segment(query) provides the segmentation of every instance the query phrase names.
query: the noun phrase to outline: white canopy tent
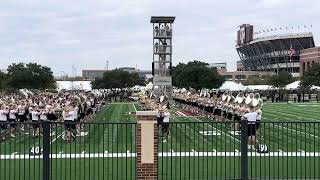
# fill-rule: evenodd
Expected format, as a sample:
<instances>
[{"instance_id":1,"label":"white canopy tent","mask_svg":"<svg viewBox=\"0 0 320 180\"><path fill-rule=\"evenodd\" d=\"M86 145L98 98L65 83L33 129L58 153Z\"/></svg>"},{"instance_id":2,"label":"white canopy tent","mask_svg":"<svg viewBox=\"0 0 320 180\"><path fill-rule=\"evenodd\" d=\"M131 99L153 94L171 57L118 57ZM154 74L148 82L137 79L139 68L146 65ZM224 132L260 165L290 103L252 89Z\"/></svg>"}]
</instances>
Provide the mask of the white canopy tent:
<instances>
[{"instance_id":1,"label":"white canopy tent","mask_svg":"<svg viewBox=\"0 0 320 180\"><path fill-rule=\"evenodd\" d=\"M56 81L57 85L57 90L81 90L90 91L92 90L91 81Z\"/></svg>"},{"instance_id":2,"label":"white canopy tent","mask_svg":"<svg viewBox=\"0 0 320 180\"><path fill-rule=\"evenodd\" d=\"M296 81L291 83L287 85L286 86L287 91L288 90L292 89L296 89L300 87L300 81Z\"/></svg>"},{"instance_id":3,"label":"white canopy tent","mask_svg":"<svg viewBox=\"0 0 320 180\"><path fill-rule=\"evenodd\" d=\"M245 86L246 90L267 90L272 89L272 86L268 85L247 85L249 86Z\"/></svg>"},{"instance_id":4,"label":"white canopy tent","mask_svg":"<svg viewBox=\"0 0 320 180\"><path fill-rule=\"evenodd\" d=\"M241 83L239 84L232 81L225 81L219 89L220 90L236 91L244 91L245 89L245 88Z\"/></svg>"}]
</instances>

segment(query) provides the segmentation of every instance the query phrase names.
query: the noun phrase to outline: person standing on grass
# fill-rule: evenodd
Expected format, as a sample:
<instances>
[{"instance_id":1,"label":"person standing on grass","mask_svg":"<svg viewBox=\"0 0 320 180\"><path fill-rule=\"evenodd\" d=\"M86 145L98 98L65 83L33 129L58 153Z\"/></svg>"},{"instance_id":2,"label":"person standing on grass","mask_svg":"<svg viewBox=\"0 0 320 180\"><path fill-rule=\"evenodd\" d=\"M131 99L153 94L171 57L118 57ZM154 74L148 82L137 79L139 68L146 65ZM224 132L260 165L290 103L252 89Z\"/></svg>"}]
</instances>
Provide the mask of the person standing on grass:
<instances>
[{"instance_id":1,"label":"person standing on grass","mask_svg":"<svg viewBox=\"0 0 320 180\"><path fill-rule=\"evenodd\" d=\"M9 109L3 104L1 104L0 109L0 134L3 129L4 132L7 128L7 124L4 123L7 122L8 119L7 116L9 113ZM2 140L6 139L5 138L5 137L6 136L2 137Z\"/></svg>"},{"instance_id":2,"label":"person standing on grass","mask_svg":"<svg viewBox=\"0 0 320 180\"><path fill-rule=\"evenodd\" d=\"M72 137L73 137L72 130L72 125L73 125L72 123L76 117L76 114L73 108L69 105L68 105L62 113L65 125L66 133L65 140L69 142L70 142Z\"/></svg>"},{"instance_id":3,"label":"person standing on grass","mask_svg":"<svg viewBox=\"0 0 320 180\"><path fill-rule=\"evenodd\" d=\"M26 105L22 103L19 105L18 106L18 118L21 123L25 122L27 120L26 111ZM24 131L24 124L21 124L21 131Z\"/></svg>"},{"instance_id":4,"label":"person standing on grass","mask_svg":"<svg viewBox=\"0 0 320 180\"><path fill-rule=\"evenodd\" d=\"M256 125L257 117L258 113L255 110L253 106L250 106L249 108L249 112L245 113L243 117L248 121L248 130L249 144L251 148L251 149L255 149L256 139Z\"/></svg>"},{"instance_id":5,"label":"person standing on grass","mask_svg":"<svg viewBox=\"0 0 320 180\"><path fill-rule=\"evenodd\" d=\"M162 142L166 142L168 138L170 130L169 127L170 129L170 113L168 109L164 106L163 109L164 109L163 118L163 131L165 135L165 140Z\"/></svg>"},{"instance_id":6,"label":"person standing on grass","mask_svg":"<svg viewBox=\"0 0 320 180\"><path fill-rule=\"evenodd\" d=\"M18 110L17 111L17 106L15 104L11 104L13 105L10 105L9 112L9 122L13 123L11 124L10 125L11 129L10 130L10 136L14 138L16 136L13 134L17 126L16 122Z\"/></svg>"},{"instance_id":7,"label":"person standing on grass","mask_svg":"<svg viewBox=\"0 0 320 180\"><path fill-rule=\"evenodd\" d=\"M257 113L257 117L256 128L256 132L257 130L256 134L257 140L259 136L259 131L260 125L262 118L262 108L258 107L257 107L256 111Z\"/></svg>"},{"instance_id":8,"label":"person standing on grass","mask_svg":"<svg viewBox=\"0 0 320 180\"><path fill-rule=\"evenodd\" d=\"M38 137L40 132L40 131L39 127L40 128L39 124L40 114L41 114L36 105L35 104L32 108L31 114L31 118L33 125L32 123L33 129L33 138Z\"/></svg>"}]
</instances>

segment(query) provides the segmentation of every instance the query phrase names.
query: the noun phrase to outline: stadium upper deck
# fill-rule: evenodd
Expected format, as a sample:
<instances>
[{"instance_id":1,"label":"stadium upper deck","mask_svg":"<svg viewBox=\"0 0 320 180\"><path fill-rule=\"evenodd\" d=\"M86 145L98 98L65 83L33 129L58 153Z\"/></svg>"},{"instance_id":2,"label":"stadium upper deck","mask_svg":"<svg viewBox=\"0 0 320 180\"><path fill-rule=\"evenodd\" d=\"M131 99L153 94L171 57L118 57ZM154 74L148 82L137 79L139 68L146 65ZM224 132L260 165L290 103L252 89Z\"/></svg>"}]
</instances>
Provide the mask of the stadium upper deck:
<instances>
[{"instance_id":1,"label":"stadium upper deck","mask_svg":"<svg viewBox=\"0 0 320 180\"><path fill-rule=\"evenodd\" d=\"M286 71L292 73L293 76L299 76L300 68L300 52L301 50L315 47L313 36L312 32L290 34L276 35L261 37L253 39L253 26L251 25L245 24L240 26L240 30L238 32L238 37L236 47L236 49L243 64L245 70L256 71L272 71L276 72L281 71Z\"/></svg>"}]
</instances>

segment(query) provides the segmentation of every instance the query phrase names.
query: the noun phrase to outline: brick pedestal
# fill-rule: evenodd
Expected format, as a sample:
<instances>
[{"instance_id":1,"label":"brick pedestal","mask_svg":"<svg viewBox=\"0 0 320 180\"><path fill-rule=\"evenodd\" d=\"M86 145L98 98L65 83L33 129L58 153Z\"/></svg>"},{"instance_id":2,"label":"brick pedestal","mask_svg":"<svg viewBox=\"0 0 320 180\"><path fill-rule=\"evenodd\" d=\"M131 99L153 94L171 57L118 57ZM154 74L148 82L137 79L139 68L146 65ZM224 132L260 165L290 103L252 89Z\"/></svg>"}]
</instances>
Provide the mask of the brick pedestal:
<instances>
[{"instance_id":1,"label":"brick pedestal","mask_svg":"<svg viewBox=\"0 0 320 180\"><path fill-rule=\"evenodd\" d=\"M137 145L137 179L140 180L145 179L152 180L156 180L158 177L158 134L156 117L157 115L157 111L136 111L136 115L138 119L137 138L136 137Z\"/></svg>"}]
</instances>

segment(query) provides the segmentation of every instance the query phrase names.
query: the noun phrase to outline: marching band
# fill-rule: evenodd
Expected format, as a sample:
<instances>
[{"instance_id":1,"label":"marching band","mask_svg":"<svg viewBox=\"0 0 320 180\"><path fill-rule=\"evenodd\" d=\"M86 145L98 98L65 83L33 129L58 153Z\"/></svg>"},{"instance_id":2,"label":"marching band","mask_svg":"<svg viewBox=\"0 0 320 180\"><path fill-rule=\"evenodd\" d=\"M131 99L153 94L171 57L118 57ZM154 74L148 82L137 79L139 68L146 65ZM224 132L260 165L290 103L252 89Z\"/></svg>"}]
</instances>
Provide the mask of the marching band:
<instances>
[{"instance_id":1,"label":"marching band","mask_svg":"<svg viewBox=\"0 0 320 180\"><path fill-rule=\"evenodd\" d=\"M71 141L80 131L82 127L70 122L87 122L92 120L94 116L101 108L104 105L107 98L107 93L103 90L95 90L91 92L52 92L38 91L32 92L28 90L20 90L20 93L9 93L11 94L0 93L0 136L2 140L9 136L13 138L15 137L15 131L19 129L24 132L27 124L34 130L32 136L35 138L41 136L41 121L53 121L64 122L66 131L64 139L67 141ZM22 123L29 121L33 123Z\"/></svg>"},{"instance_id":2,"label":"marching band","mask_svg":"<svg viewBox=\"0 0 320 180\"><path fill-rule=\"evenodd\" d=\"M202 92L199 95L197 92L193 92L182 91L176 90L173 97L174 101L184 109L196 114L200 115L204 115L210 119L218 121L233 121L236 123L231 123L235 131L240 129L241 120L248 120L248 129L249 143L253 149L257 141L256 139L261 119L262 121L262 115L263 101L260 97L260 93L248 93L246 96L243 92L239 92L235 98L232 92L225 92L222 96L218 98L211 97L210 93Z\"/></svg>"}]
</instances>

